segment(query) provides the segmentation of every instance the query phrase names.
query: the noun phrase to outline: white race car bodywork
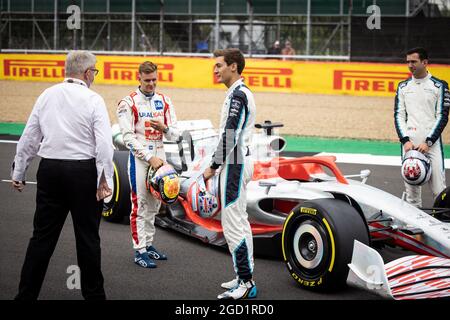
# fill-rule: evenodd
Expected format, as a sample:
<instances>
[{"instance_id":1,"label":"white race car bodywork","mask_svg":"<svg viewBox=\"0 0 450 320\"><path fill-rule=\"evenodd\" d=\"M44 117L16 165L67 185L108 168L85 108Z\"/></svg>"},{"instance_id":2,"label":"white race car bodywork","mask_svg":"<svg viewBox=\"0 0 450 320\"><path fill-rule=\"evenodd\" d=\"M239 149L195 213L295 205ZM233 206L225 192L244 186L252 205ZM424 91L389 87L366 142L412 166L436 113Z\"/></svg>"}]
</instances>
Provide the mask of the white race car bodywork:
<instances>
[{"instance_id":1,"label":"white race car bodywork","mask_svg":"<svg viewBox=\"0 0 450 320\"><path fill-rule=\"evenodd\" d=\"M421 210L409 204L405 201L391 194L355 180L347 179L348 184L344 184L329 176L322 176L322 180L318 182L311 182L289 181L282 178L275 178L263 180L272 186L270 187L260 186L260 181L251 181L248 185L248 205L250 216L263 216L263 212L251 212L259 209L257 202L264 197L279 199L302 201L323 198L333 198L338 194L352 198L359 206L367 221L375 220L381 218L391 218L389 225L393 230L382 230L378 232L414 248L419 252L440 257L450 257L450 224L442 222ZM264 214L264 223L279 224L285 218L277 215ZM409 235L396 230L411 230L418 234Z\"/></svg>"},{"instance_id":2,"label":"white race car bodywork","mask_svg":"<svg viewBox=\"0 0 450 320\"><path fill-rule=\"evenodd\" d=\"M391 217L392 219L391 225L394 231L380 231L400 239L419 249L423 250L425 254L450 258L450 224L442 222L419 209L409 204L405 201L384 191L356 181L348 180L349 184L347 185L335 182L319 182L307 183L305 187L309 189L320 191L325 195L332 193L339 193L347 196L356 201L363 211L366 220L374 220L381 211L384 218ZM394 234L396 230L408 229L406 228L414 228L420 233L409 237Z\"/></svg>"},{"instance_id":3,"label":"white race car bodywork","mask_svg":"<svg viewBox=\"0 0 450 320\"><path fill-rule=\"evenodd\" d=\"M446 264L450 256L450 224L439 220L426 212L389 193L366 184L370 171L364 169L359 175L343 176L335 162L335 158L331 156L319 156L296 158L283 158L278 156L285 146L285 140L281 137L269 134L271 122L266 122L265 133L255 133L250 148L255 167L253 179L247 184L247 210L254 237L271 238L280 234L289 219L295 208L301 206L306 201L310 204L316 200L329 199L342 200L355 209L356 219L360 216L364 223L363 231L368 237L371 245L377 242L388 245L398 246L422 255L444 258L439 263ZM160 225L167 226L216 245L224 245L225 241L221 232L220 213L210 219L205 219L198 216L190 209L189 200L186 195L192 180L199 176L209 164L212 154L218 143L217 135L208 119L207 120L181 121L178 124L184 138L177 143L165 143L166 157L175 166L182 168L180 176L182 180L179 205L169 209L170 214L156 220ZM356 252L350 268L349 282L365 289L384 288L377 291L387 297L396 297L390 290L388 276L382 276L377 283L367 277L367 262L378 266L386 275L385 265L377 252L363 245L355 244ZM121 135L113 127L115 144L120 146ZM359 176L363 181L348 179ZM336 208L332 206L331 215ZM292 243L299 239L290 239ZM339 220L340 214L334 215ZM280 250L278 245L273 247Z\"/></svg>"}]
</instances>

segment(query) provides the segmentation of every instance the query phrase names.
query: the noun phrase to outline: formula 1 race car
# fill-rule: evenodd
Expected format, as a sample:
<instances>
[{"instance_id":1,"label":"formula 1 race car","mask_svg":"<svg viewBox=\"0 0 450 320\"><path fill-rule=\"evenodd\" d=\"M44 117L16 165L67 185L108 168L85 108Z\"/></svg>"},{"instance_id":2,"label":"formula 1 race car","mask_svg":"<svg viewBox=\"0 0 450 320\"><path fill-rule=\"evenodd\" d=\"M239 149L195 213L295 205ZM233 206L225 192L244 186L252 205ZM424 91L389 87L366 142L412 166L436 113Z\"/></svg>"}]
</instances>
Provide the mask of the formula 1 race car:
<instances>
[{"instance_id":1,"label":"formula 1 race car","mask_svg":"<svg viewBox=\"0 0 450 320\"><path fill-rule=\"evenodd\" d=\"M450 209L449 189L444 190L437 198L432 209L418 209L402 199L366 184L370 171L364 170L355 175L344 176L337 166L333 156L308 156L296 158L285 158L278 156L287 143L283 138L274 134L274 129L283 124L267 122L255 126L260 131L253 134L251 153L254 163L254 174L247 186L247 210L254 237L255 253L266 254L270 251L277 256L282 256L290 274L302 287L312 290L333 290L343 286L347 283L374 291L384 296L400 299L450 296ZM165 143L167 161L178 171L182 182L179 200L170 206L164 206L156 221L159 226L173 229L213 245L226 246L220 221L220 212L208 218L197 213L188 194L194 180L198 178L210 162L212 153L218 142L218 137L209 120L179 121L182 138L176 143ZM114 155L115 171L113 195L105 201L103 215L106 220L119 221L128 216L131 210L130 191L127 176L128 151L117 150ZM385 266L377 251L370 248L383 245L398 246L414 252L419 256L398 259ZM123 142L118 128L113 126L115 147L124 150Z\"/></svg>"}]
</instances>

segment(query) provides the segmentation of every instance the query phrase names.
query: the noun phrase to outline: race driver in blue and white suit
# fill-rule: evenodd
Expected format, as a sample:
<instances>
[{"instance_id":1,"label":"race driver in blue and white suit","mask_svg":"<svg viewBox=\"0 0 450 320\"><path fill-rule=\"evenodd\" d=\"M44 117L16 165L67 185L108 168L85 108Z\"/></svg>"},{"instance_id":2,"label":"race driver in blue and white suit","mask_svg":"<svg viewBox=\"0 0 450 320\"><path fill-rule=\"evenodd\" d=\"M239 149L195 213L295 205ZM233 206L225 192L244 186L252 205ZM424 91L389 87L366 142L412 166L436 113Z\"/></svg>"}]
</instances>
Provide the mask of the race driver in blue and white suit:
<instances>
[{"instance_id":1,"label":"race driver in blue and white suit","mask_svg":"<svg viewBox=\"0 0 450 320\"><path fill-rule=\"evenodd\" d=\"M138 265L145 268L156 268L155 260L167 260L166 255L157 251L153 244L155 229L154 223L155 217L159 210L161 202L150 194L146 188L147 172L150 166L156 170L164 164L165 154L163 142L163 134L166 139L174 141L178 139L179 135L176 125L177 121L173 104L167 96L155 92L157 81L157 66L151 62L147 61L139 66L138 79L140 83L139 88L120 101L117 110L117 116L125 144L130 151L128 166L128 171L131 190L131 196L132 208L130 218L130 222L133 246L135 253L134 261Z\"/></svg>"},{"instance_id":2,"label":"race driver in blue and white suit","mask_svg":"<svg viewBox=\"0 0 450 320\"><path fill-rule=\"evenodd\" d=\"M220 140L211 162L210 167L205 170L204 175L205 181L216 174L216 170L220 169L221 220L224 235L231 253L237 278L221 285L229 290L219 295L217 299L243 299L256 297L257 289L252 275L254 267L253 252L253 241L251 228L246 210L246 185L251 180L253 173L253 165L249 156L249 149L251 134L255 121L256 108L253 95L241 78L241 74L245 66L245 60L239 49L227 49L214 51L215 60L214 73L218 81L228 87L227 95L222 108L220 130Z\"/></svg>"},{"instance_id":3,"label":"race driver in blue and white suit","mask_svg":"<svg viewBox=\"0 0 450 320\"><path fill-rule=\"evenodd\" d=\"M404 154L413 148L427 155L431 161L431 177L429 183L435 199L446 186L445 177L444 156L441 135L448 121L449 105L448 84L444 81L432 76L427 70L428 60L428 54L424 48L415 48L408 51L406 57L408 67L413 76L406 80L399 83L395 101L395 126L399 139L403 146ZM411 185L405 182L406 196L406 201L414 206L422 207L421 186Z\"/></svg>"}]
</instances>

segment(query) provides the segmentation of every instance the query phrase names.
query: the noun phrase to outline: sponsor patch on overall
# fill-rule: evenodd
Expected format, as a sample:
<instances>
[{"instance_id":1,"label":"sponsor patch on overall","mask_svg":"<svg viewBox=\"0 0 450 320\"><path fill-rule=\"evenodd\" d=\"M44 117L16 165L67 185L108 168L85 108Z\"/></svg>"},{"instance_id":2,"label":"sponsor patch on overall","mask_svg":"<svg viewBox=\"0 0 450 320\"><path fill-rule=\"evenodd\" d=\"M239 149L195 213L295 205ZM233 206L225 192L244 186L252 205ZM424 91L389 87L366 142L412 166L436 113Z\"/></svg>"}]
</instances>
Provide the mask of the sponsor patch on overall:
<instances>
[{"instance_id":1,"label":"sponsor patch on overall","mask_svg":"<svg viewBox=\"0 0 450 320\"><path fill-rule=\"evenodd\" d=\"M117 110L117 113L118 117L122 117L122 116L126 115L127 111L128 111L128 107L127 106L122 104L121 106L120 104Z\"/></svg>"},{"instance_id":2,"label":"sponsor patch on overall","mask_svg":"<svg viewBox=\"0 0 450 320\"><path fill-rule=\"evenodd\" d=\"M230 112L230 117L235 117L239 114L239 110L241 106L241 103L238 101L233 100L231 101Z\"/></svg>"},{"instance_id":3,"label":"sponsor patch on overall","mask_svg":"<svg viewBox=\"0 0 450 320\"><path fill-rule=\"evenodd\" d=\"M163 108L163 102L161 101L155 101L154 103L156 111L157 110L162 110Z\"/></svg>"}]
</instances>

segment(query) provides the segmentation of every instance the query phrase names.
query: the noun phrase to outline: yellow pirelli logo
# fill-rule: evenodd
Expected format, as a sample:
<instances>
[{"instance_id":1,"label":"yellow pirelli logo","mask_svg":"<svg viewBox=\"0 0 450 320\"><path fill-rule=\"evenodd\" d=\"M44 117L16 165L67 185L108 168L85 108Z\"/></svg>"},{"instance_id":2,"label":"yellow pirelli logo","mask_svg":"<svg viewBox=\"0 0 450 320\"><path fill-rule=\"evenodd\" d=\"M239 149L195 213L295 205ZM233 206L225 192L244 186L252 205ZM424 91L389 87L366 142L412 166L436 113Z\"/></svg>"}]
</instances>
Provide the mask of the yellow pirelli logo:
<instances>
[{"instance_id":1,"label":"yellow pirelli logo","mask_svg":"<svg viewBox=\"0 0 450 320\"><path fill-rule=\"evenodd\" d=\"M310 215L315 215L317 214L317 210L312 208L305 207L301 207L300 210L301 213L312 214Z\"/></svg>"},{"instance_id":2,"label":"yellow pirelli logo","mask_svg":"<svg viewBox=\"0 0 450 320\"><path fill-rule=\"evenodd\" d=\"M304 279L300 276L293 272L291 275L298 283L304 286L310 287L314 287L322 285L323 281L322 277L317 280L308 280Z\"/></svg>"}]
</instances>

